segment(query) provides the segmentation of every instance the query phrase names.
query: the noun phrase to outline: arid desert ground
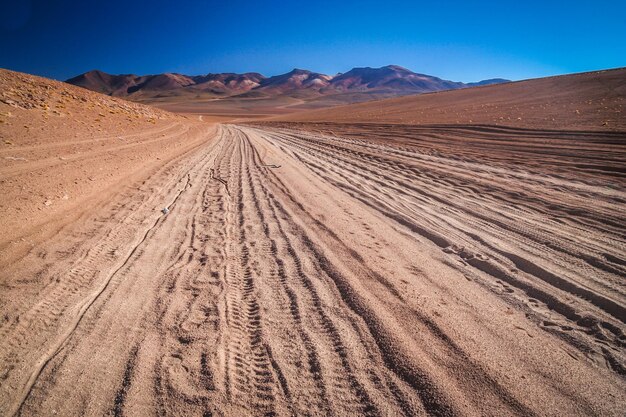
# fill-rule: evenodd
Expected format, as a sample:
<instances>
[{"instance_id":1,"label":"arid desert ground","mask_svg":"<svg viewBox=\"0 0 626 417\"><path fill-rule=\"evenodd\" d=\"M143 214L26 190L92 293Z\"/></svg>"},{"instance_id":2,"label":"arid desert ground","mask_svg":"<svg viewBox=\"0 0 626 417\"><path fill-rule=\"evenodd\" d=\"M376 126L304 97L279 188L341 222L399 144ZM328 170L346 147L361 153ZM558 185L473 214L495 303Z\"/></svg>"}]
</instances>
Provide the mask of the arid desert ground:
<instances>
[{"instance_id":1,"label":"arid desert ground","mask_svg":"<svg viewBox=\"0 0 626 417\"><path fill-rule=\"evenodd\" d=\"M0 415L7 416L362 416L624 416L626 406L626 69L622 69L420 95L244 121L204 114L178 114L37 77L0 69Z\"/></svg>"}]
</instances>

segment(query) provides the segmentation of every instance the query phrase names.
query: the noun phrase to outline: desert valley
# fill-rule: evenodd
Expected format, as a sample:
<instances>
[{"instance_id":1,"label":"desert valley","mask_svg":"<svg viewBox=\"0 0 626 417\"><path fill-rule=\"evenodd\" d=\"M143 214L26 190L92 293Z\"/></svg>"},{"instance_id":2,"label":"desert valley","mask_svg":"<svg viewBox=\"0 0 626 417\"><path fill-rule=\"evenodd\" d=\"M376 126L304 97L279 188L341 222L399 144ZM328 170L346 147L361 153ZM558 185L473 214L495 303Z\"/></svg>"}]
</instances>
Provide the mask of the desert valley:
<instances>
[{"instance_id":1,"label":"desert valley","mask_svg":"<svg viewBox=\"0 0 626 417\"><path fill-rule=\"evenodd\" d=\"M180 76L182 84L145 88L153 79L88 74L65 83L6 70L0 70L0 189L3 195L0 246L0 412L4 416L57 415L136 415L235 416L249 415L622 416L626 408L626 217L626 68L483 86L452 85L437 78L420 91L397 89L406 73L382 80L349 81L354 90L320 74L269 80L259 75L232 76L231 91L202 89Z\"/></svg>"}]
</instances>

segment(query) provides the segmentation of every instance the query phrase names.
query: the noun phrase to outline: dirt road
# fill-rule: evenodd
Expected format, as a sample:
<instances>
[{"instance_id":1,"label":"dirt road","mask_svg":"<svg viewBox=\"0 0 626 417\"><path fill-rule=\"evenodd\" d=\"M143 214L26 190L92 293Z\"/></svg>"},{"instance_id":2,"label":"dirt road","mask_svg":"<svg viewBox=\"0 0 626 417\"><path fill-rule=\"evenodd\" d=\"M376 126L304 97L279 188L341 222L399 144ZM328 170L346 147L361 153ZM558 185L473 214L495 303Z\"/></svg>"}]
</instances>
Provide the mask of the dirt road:
<instances>
[{"instance_id":1,"label":"dirt road","mask_svg":"<svg viewBox=\"0 0 626 417\"><path fill-rule=\"evenodd\" d=\"M609 132L582 142L578 137L526 131L495 132L438 128L391 137L391 128L362 126L345 132L317 127L322 132L270 127L220 125L211 141L163 167L140 186L99 211L96 217L58 235L1 274L17 274L3 290L0 335L0 415L230 415L555 415L623 415L626 408L625 351L624 177L612 167L623 165L624 149L607 152L599 144L612 140ZM535 147L533 154L521 151L520 139ZM472 138L462 146L455 139L459 136Z\"/></svg>"}]
</instances>

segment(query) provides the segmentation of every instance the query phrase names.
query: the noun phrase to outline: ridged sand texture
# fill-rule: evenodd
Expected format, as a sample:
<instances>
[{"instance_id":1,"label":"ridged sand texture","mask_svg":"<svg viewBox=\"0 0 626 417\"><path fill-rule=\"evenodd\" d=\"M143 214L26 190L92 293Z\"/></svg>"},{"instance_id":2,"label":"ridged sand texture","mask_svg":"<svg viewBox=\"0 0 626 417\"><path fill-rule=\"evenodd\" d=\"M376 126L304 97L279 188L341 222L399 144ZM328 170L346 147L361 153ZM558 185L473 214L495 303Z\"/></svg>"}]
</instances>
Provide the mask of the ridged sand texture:
<instances>
[{"instance_id":1,"label":"ridged sand texture","mask_svg":"<svg viewBox=\"0 0 626 417\"><path fill-rule=\"evenodd\" d=\"M165 415L232 416L250 415L621 416L626 409L625 303L624 134L616 130L578 131L460 125L421 126L383 123L315 123L211 124L162 112L159 121L124 122L113 116L101 130L76 127L77 138L70 138L73 119L47 119L49 142L38 133L18 135L24 119L39 127L36 110L0 104L11 125L2 127L3 156L16 157L0 169L1 189L33 209L21 227L3 215L10 234L4 237L0 281L0 413L4 415ZM45 203L39 196L16 191L49 178L64 187L73 185L76 172L88 172L100 188ZM61 163L52 149L63 149ZM91 117L93 111L85 108L80 117ZM4 214L18 206L6 204Z\"/></svg>"}]
</instances>

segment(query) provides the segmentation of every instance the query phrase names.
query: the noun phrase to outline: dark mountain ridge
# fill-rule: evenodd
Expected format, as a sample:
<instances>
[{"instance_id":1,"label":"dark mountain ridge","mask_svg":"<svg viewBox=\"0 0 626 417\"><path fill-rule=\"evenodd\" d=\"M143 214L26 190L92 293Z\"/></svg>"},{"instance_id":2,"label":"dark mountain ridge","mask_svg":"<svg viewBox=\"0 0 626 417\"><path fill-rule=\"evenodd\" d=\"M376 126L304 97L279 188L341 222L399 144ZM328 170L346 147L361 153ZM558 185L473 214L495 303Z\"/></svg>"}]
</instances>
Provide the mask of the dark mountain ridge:
<instances>
[{"instance_id":1,"label":"dark mountain ridge","mask_svg":"<svg viewBox=\"0 0 626 417\"><path fill-rule=\"evenodd\" d=\"M509 81L502 79L493 79L470 83L455 82L428 75L416 73L398 65L390 65L379 68L360 67L333 76L296 68L287 73L269 77L253 72L240 74L234 73L220 73L192 76L174 73L168 73L140 76L133 74L112 75L98 70L93 70L67 80L66 82L108 95L124 97L131 99L144 100L152 98L190 95L200 98L238 97L242 99L281 96L307 98L347 95L360 101L365 97L387 97L438 91L494 84Z\"/></svg>"}]
</instances>

